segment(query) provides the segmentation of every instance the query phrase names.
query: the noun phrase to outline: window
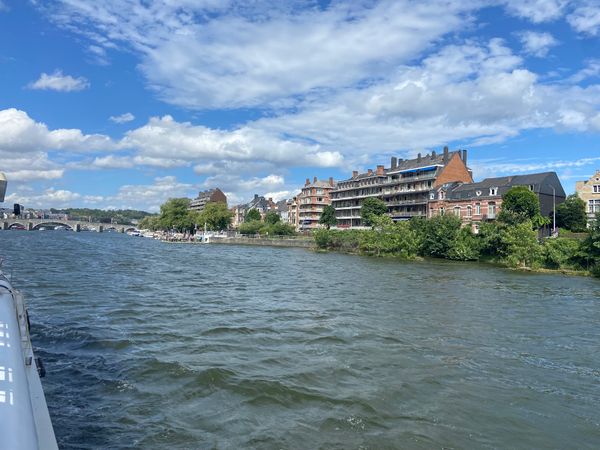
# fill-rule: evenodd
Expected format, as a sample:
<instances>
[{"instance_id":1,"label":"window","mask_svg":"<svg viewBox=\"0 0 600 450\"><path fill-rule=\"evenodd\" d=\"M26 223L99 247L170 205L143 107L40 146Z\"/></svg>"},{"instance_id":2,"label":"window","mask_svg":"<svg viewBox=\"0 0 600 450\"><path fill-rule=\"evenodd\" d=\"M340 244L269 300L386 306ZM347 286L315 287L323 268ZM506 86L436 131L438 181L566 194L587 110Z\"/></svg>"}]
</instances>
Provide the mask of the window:
<instances>
[{"instance_id":1,"label":"window","mask_svg":"<svg viewBox=\"0 0 600 450\"><path fill-rule=\"evenodd\" d=\"M468 218L472 217L472 208L469 204L466 209L466 214Z\"/></svg>"},{"instance_id":2,"label":"window","mask_svg":"<svg viewBox=\"0 0 600 450\"><path fill-rule=\"evenodd\" d=\"M491 189L490 187L489 193L490 191L490 196L496 196L498 193L498 188L496 187L492 187Z\"/></svg>"},{"instance_id":3,"label":"window","mask_svg":"<svg viewBox=\"0 0 600 450\"><path fill-rule=\"evenodd\" d=\"M441 207L439 211L440 211L440 215L443 216L445 215L445 208Z\"/></svg>"},{"instance_id":4,"label":"window","mask_svg":"<svg viewBox=\"0 0 600 450\"><path fill-rule=\"evenodd\" d=\"M430 199L433 200L435 200L435 193L431 193L430 195Z\"/></svg>"},{"instance_id":5,"label":"window","mask_svg":"<svg viewBox=\"0 0 600 450\"><path fill-rule=\"evenodd\" d=\"M481 196L482 195L482 191L478 190L477 189L476 194L477 196Z\"/></svg>"},{"instance_id":6,"label":"window","mask_svg":"<svg viewBox=\"0 0 600 450\"><path fill-rule=\"evenodd\" d=\"M600 185L594 185L593 188L593 192L596 193L600 193Z\"/></svg>"},{"instance_id":7,"label":"window","mask_svg":"<svg viewBox=\"0 0 600 450\"><path fill-rule=\"evenodd\" d=\"M496 207L495 202L490 202L488 205L488 218L493 219L495 218L496 212Z\"/></svg>"},{"instance_id":8,"label":"window","mask_svg":"<svg viewBox=\"0 0 600 450\"><path fill-rule=\"evenodd\" d=\"M589 200L589 205L588 212L591 213L596 213L600 212L600 200Z\"/></svg>"},{"instance_id":9,"label":"window","mask_svg":"<svg viewBox=\"0 0 600 450\"><path fill-rule=\"evenodd\" d=\"M454 207L454 214L458 217L462 216L461 215L461 208L457 206L458 207Z\"/></svg>"},{"instance_id":10,"label":"window","mask_svg":"<svg viewBox=\"0 0 600 450\"><path fill-rule=\"evenodd\" d=\"M445 199L445 192L443 191L439 191L439 199L441 200Z\"/></svg>"},{"instance_id":11,"label":"window","mask_svg":"<svg viewBox=\"0 0 600 450\"><path fill-rule=\"evenodd\" d=\"M527 187L529 187L529 190L533 192L535 189L535 185L531 184Z\"/></svg>"},{"instance_id":12,"label":"window","mask_svg":"<svg viewBox=\"0 0 600 450\"><path fill-rule=\"evenodd\" d=\"M480 216L481 214L481 205L482 204L478 203L475 206L475 215Z\"/></svg>"}]
</instances>

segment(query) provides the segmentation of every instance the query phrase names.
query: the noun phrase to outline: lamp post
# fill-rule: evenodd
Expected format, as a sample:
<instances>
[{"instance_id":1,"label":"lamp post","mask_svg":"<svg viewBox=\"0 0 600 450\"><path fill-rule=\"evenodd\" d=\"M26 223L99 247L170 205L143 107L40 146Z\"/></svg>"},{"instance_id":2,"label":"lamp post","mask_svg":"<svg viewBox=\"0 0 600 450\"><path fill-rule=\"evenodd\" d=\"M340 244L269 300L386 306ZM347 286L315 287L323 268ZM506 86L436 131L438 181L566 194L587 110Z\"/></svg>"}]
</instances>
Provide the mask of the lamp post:
<instances>
[{"instance_id":1,"label":"lamp post","mask_svg":"<svg viewBox=\"0 0 600 450\"><path fill-rule=\"evenodd\" d=\"M551 186L553 191L553 236L556 232L556 203L555 194L556 192L554 186Z\"/></svg>"}]
</instances>

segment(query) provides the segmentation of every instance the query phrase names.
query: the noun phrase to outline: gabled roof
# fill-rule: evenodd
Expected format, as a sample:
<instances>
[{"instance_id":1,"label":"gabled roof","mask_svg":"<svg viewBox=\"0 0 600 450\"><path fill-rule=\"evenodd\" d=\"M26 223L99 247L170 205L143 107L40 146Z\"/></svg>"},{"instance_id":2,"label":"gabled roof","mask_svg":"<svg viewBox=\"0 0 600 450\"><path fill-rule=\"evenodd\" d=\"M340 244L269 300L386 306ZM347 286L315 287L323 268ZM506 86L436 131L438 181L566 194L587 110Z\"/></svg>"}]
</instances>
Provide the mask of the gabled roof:
<instances>
[{"instance_id":1,"label":"gabled roof","mask_svg":"<svg viewBox=\"0 0 600 450\"><path fill-rule=\"evenodd\" d=\"M535 193L551 193L545 188L549 186L554 186L557 196L566 196L555 171L539 173L491 178L487 178L479 182L461 184L448 188L448 199L462 199L480 197L490 197L490 188L498 188L498 192L496 196L501 196L511 188L517 186L528 186L533 185Z\"/></svg>"}]
</instances>

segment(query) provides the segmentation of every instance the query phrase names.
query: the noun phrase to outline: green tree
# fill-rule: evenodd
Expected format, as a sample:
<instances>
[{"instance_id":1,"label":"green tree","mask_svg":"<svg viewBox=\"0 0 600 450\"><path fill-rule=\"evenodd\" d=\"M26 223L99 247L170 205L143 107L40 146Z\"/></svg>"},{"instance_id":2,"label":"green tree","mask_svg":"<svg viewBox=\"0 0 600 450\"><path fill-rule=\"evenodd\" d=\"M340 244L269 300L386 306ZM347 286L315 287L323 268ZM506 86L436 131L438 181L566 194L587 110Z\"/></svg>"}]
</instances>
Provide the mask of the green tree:
<instances>
[{"instance_id":1,"label":"green tree","mask_svg":"<svg viewBox=\"0 0 600 450\"><path fill-rule=\"evenodd\" d=\"M255 220L250 220L252 221L247 221L241 224L240 223L239 230L240 234L247 235L253 235L258 234L262 227L263 227L263 223L259 221Z\"/></svg>"},{"instance_id":2,"label":"green tree","mask_svg":"<svg viewBox=\"0 0 600 450\"><path fill-rule=\"evenodd\" d=\"M264 221L267 224L273 225L279 222L280 222L281 218L277 212L273 211L270 211L266 213Z\"/></svg>"},{"instance_id":3,"label":"green tree","mask_svg":"<svg viewBox=\"0 0 600 450\"><path fill-rule=\"evenodd\" d=\"M325 225L328 230L329 230L331 226L335 226L337 224L337 220L335 214L335 208L331 205L326 205L324 208L319 221L320 224Z\"/></svg>"},{"instance_id":4,"label":"green tree","mask_svg":"<svg viewBox=\"0 0 600 450\"><path fill-rule=\"evenodd\" d=\"M424 223L424 227L421 245L421 251L424 256L431 256L441 258L445 258L449 257L457 239L462 223L460 218L454 215L446 215L442 216L436 216L428 220Z\"/></svg>"},{"instance_id":5,"label":"green tree","mask_svg":"<svg viewBox=\"0 0 600 450\"><path fill-rule=\"evenodd\" d=\"M500 213L498 219L503 222L514 225L528 221L532 221L533 225L543 221L540 214L540 204L538 196L527 187L523 186L515 186L508 190L502 197L502 208Z\"/></svg>"},{"instance_id":6,"label":"green tree","mask_svg":"<svg viewBox=\"0 0 600 450\"><path fill-rule=\"evenodd\" d=\"M501 243L504 254L504 259L510 266L534 268L539 264L542 254L541 246L538 241L537 233L534 229L532 222L529 219L523 222L512 226L505 227L501 233Z\"/></svg>"},{"instance_id":7,"label":"green tree","mask_svg":"<svg viewBox=\"0 0 600 450\"><path fill-rule=\"evenodd\" d=\"M565 228L574 232L582 232L586 230L587 226L586 206L584 201L577 196L577 194L569 195L566 200L556 208L556 219L558 227Z\"/></svg>"},{"instance_id":8,"label":"green tree","mask_svg":"<svg viewBox=\"0 0 600 450\"><path fill-rule=\"evenodd\" d=\"M581 258L583 265L588 267L594 275L600 277L600 213L596 213L595 219L592 223L587 236L581 244Z\"/></svg>"},{"instance_id":9,"label":"green tree","mask_svg":"<svg viewBox=\"0 0 600 450\"><path fill-rule=\"evenodd\" d=\"M257 209L253 208L246 213L244 221L246 222L257 221L261 221L261 217L260 213Z\"/></svg>"},{"instance_id":10,"label":"green tree","mask_svg":"<svg viewBox=\"0 0 600 450\"><path fill-rule=\"evenodd\" d=\"M383 215L387 213L387 207L384 201L380 199L371 197L364 200L361 207L361 218L364 225L369 226L373 225L373 219L379 216Z\"/></svg>"},{"instance_id":11,"label":"green tree","mask_svg":"<svg viewBox=\"0 0 600 450\"><path fill-rule=\"evenodd\" d=\"M141 229L145 229L153 231L160 229L160 222L159 224L160 217L158 216L146 216L138 223L138 227Z\"/></svg>"},{"instance_id":12,"label":"green tree","mask_svg":"<svg viewBox=\"0 0 600 450\"><path fill-rule=\"evenodd\" d=\"M218 231L227 229L230 225L233 214L228 209L226 204L221 202L208 202L200 213L197 218L197 225L202 228L206 222L206 224L208 229Z\"/></svg>"},{"instance_id":13,"label":"green tree","mask_svg":"<svg viewBox=\"0 0 600 450\"><path fill-rule=\"evenodd\" d=\"M160 215L158 223L161 229L169 230L173 229L180 232L189 231L193 231L195 227L197 216L195 212L189 210L190 199L184 198L176 198L174 199L170 199L160 207Z\"/></svg>"}]
</instances>

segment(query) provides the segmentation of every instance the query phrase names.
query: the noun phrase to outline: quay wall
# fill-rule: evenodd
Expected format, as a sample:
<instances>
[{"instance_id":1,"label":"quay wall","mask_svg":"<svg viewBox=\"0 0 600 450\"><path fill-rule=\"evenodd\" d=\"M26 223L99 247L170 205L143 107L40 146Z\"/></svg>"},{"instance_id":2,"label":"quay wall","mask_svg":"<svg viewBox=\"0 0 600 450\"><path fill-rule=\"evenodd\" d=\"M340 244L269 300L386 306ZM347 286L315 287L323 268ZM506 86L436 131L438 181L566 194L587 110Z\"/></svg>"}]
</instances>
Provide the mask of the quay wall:
<instances>
[{"instance_id":1,"label":"quay wall","mask_svg":"<svg viewBox=\"0 0 600 450\"><path fill-rule=\"evenodd\" d=\"M209 242L211 244L255 245L259 246L286 247L309 248L316 248L315 240L311 239L307 239L265 238L235 237L231 237L211 236Z\"/></svg>"}]
</instances>

